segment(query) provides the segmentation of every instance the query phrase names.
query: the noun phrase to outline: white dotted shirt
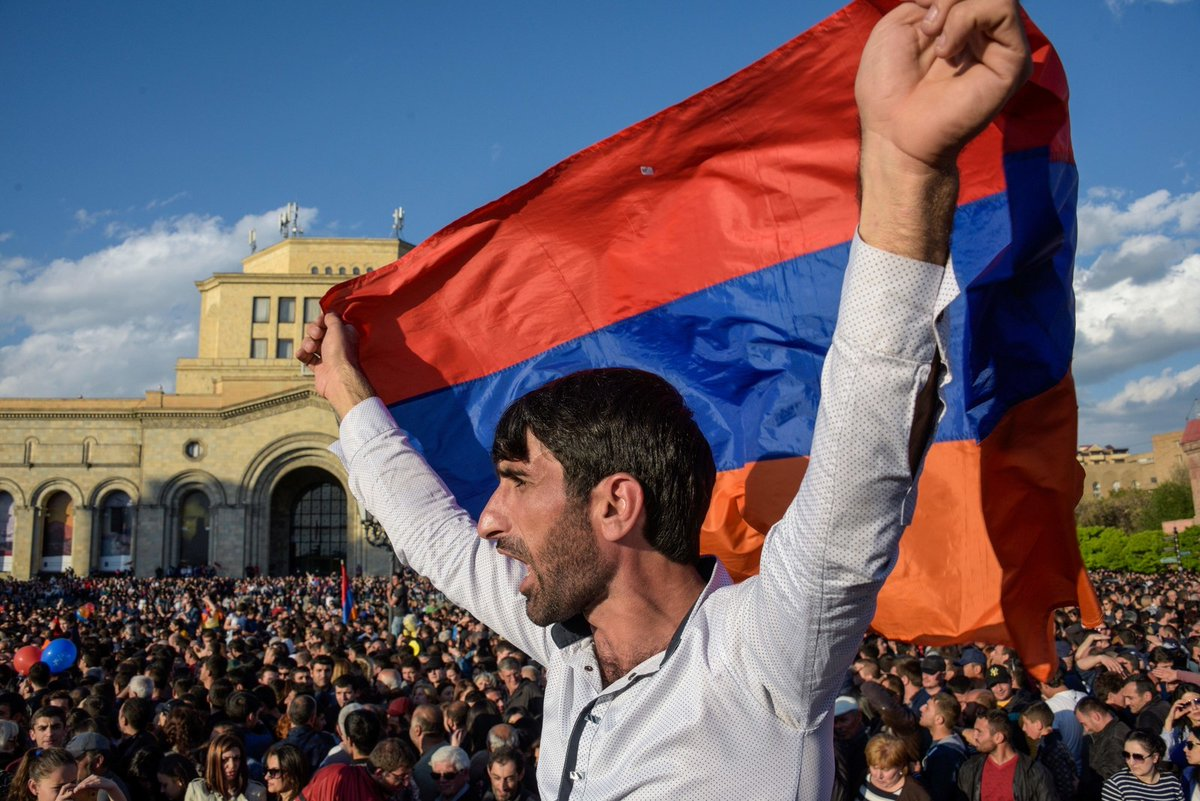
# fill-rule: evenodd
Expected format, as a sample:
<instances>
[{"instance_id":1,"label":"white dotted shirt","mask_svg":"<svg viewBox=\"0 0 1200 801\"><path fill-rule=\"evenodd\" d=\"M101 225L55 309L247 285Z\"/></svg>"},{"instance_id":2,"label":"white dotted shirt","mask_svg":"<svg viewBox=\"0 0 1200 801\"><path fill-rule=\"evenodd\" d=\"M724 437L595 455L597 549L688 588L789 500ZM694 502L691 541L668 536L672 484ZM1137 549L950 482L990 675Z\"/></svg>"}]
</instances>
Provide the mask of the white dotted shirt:
<instances>
[{"instance_id":1,"label":"white dotted shirt","mask_svg":"<svg viewBox=\"0 0 1200 801\"><path fill-rule=\"evenodd\" d=\"M335 451L347 466L352 492L386 528L400 560L430 579L445 595L548 668L538 781L542 799L794 799L828 800L832 781L832 702L874 612L877 593L896 560L899 539L915 501L915 479L909 467L909 438L917 394L928 379L935 353L935 318L955 294L952 271L878 251L855 239L845 280L837 327L824 367L821 398L808 470L796 499L765 541L759 575L734 586L724 568L710 560L711 579L669 647L604 688L589 633L559 625L543 628L528 621L518 589L525 567L496 553L493 544L476 536L474 524L414 450L378 398L362 402L345 417Z\"/></svg>"}]
</instances>

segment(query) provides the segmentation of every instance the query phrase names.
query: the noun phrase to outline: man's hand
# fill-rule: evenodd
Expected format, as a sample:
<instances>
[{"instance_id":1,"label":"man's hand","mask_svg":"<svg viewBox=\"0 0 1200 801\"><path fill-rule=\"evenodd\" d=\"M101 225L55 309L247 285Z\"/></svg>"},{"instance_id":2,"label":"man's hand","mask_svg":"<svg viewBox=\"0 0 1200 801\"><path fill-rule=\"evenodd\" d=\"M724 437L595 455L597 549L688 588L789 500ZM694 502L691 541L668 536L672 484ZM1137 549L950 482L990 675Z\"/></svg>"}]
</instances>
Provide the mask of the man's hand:
<instances>
[{"instance_id":1,"label":"man's hand","mask_svg":"<svg viewBox=\"0 0 1200 801\"><path fill-rule=\"evenodd\" d=\"M344 324L338 315L329 313L320 321L309 323L306 327L306 335L296 357L313 371L315 378L315 387L318 393L330 402L339 420L343 419L349 411L362 401L376 395L358 364L357 349L358 335L353 326Z\"/></svg>"},{"instance_id":2,"label":"man's hand","mask_svg":"<svg viewBox=\"0 0 1200 801\"><path fill-rule=\"evenodd\" d=\"M915 0L901 4L877 23L864 50L855 86L862 131L861 177L863 195L859 234L870 244L908 257L944 264L957 194L956 158L963 147L990 122L1028 76L1032 66L1016 0Z\"/></svg>"}]
</instances>

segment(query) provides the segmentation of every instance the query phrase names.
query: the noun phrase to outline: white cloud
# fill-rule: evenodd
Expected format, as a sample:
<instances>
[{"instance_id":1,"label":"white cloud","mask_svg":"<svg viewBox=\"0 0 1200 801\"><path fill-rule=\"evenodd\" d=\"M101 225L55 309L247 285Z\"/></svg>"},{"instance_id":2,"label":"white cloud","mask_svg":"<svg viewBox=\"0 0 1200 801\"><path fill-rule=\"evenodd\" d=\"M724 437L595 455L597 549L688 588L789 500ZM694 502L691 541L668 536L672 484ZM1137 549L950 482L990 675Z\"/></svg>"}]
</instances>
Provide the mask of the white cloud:
<instances>
[{"instance_id":1,"label":"white cloud","mask_svg":"<svg viewBox=\"0 0 1200 801\"><path fill-rule=\"evenodd\" d=\"M1119 16L1126 7L1141 3L1157 3L1163 5L1181 5L1191 0L1106 0L1106 4L1113 14Z\"/></svg>"},{"instance_id":2,"label":"white cloud","mask_svg":"<svg viewBox=\"0 0 1200 801\"><path fill-rule=\"evenodd\" d=\"M92 227L103 219L112 216L116 213L114 210L109 209L92 212L82 208L76 210L73 216L79 229L84 230Z\"/></svg>"},{"instance_id":3,"label":"white cloud","mask_svg":"<svg viewBox=\"0 0 1200 801\"><path fill-rule=\"evenodd\" d=\"M247 231L272 232L277 229L279 210L244 217L230 226L215 216L185 215L158 220L146 229L119 228L120 242L76 259L58 259L42 265L18 258L0 260L0 307L5 308L10 329L28 329L28 337L0 349L0 395L29 397L139 395L149 387L172 387L174 359L195 354L198 301L194 282L217 272L237 272L247 251ZM301 209L305 223L316 222L318 209ZM259 239L263 248L274 241L269 235Z\"/></svg>"},{"instance_id":4,"label":"white cloud","mask_svg":"<svg viewBox=\"0 0 1200 801\"><path fill-rule=\"evenodd\" d=\"M1167 269L1159 280L1139 284L1127 278L1097 290L1089 290L1086 282L1079 287L1077 293L1076 341L1074 371L1081 384L1102 380L1127 370L1178 353L1194 349L1200 344L1200 316L1195 312L1200 306L1200 254L1193 253Z\"/></svg>"},{"instance_id":5,"label":"white cloud","mask_svg":"<svg viewBox=\"0 0 1200 801\"><path fill-rule=\"evenodd\" d=\"M1144 284L1163 279L1170 268L1195 250L1195 242L1173 239L1162 234L1148 234L1137 234L1125 240L1114 250L1104 250L1088 268L1080 270L1077 284L1090 290L1102 289L1125 279L1135 284Z\"/></svg>"},{"instance_id":6,"label":"white cloud","mask_svg":"<svg viewBox=\"0 0 1200 801\"><path fill-rule=\"evenodd\" d=\"M1182 235L1200 230L1200 192L1173 196L1168 190L1158 190L1121 208L1109 202L1087 202L1079 207L1079 253L1088 254L1100 248L1115 245L1132 235L1157 231ZM1101 201L1113 198L1100 196Z\"/></svg>"},{"instance_id":7,"label":"white cloud","mask_svg":"<svg viewBox=\"0 0 1200 801\"><path fill-rule=\"evenodd\" d=\"M1160 404L1164 401L1172 400L1182 395L1187 398L1193 390L1200 388L1200 364L1177 373L1169 368L1154 376L1146 376L1130 381L1114 396L1098 404L1097 410L1106 414L1120 414L1137 408Z\"/></svg>"},{"instance_id":8,"label":"white cloud","mask_svg":"<svg viewBox=\"0 0 1200 801\"><path fill-rule=\"evenodd\" d=\"M0 233L0 243L6 242L12 239L15 234L11 231L4 231Z\"/></svg>"}]
</instances>

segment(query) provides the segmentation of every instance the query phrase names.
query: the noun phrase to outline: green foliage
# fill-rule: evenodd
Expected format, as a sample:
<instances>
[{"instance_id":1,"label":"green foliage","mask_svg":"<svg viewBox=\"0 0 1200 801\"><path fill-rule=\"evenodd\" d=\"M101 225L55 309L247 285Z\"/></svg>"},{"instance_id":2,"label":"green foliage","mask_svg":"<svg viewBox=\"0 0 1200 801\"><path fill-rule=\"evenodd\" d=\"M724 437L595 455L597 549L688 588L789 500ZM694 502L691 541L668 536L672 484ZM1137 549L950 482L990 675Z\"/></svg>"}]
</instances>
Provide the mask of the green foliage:
<instances>
[{"instance_id":1,"label":"green foliage","mask_svg":"<svg viewBox=\"0 0 1200 801\"><path fill-rule=\"evenodd\" d=\"M1116 491L1103 498L1088 497L1082 500L1076 508L1077 526L1090 527L1115 528L1127 532L1142 530L1141 521L1150 502L1151 493L1144 490L1127 489Z\"/></svg>"},{"instance_id":2,"label":"green foliage","mask_svg":"<svg viewBox=\"0 0 1200 801\"><path fill-rule=\"evenodd\" d=\"M1173 475L1171 480L1162 483L1150 492L1145 505L1139 514L1138 527L1144 530L1161 528L1161 524L1166 521L1192 518L1195 512L1190 484L1185 473L1181 482Z\"/></svg>"},{"instance_id":3,"label":"green foliage","mask_svg":"<svg viewBox=\"0 0 1200 801\"><path fill-rule=\"evenodd\" d=\"M1099 569L1143 573L1161 573L1176 570L1176 564L1162 564L1161 558L1175 556L1175 542L1173 536L1163 534L1160 529L1144 531L1128 534L1118 528L1098 526L1078 527L1077 534L1081 554L1085 565L1090 571ZM1195 571L1200 570L1200 526L1193 526L1179 533L1179 547L1183 569Z\"/></svg>"}]
</instances>

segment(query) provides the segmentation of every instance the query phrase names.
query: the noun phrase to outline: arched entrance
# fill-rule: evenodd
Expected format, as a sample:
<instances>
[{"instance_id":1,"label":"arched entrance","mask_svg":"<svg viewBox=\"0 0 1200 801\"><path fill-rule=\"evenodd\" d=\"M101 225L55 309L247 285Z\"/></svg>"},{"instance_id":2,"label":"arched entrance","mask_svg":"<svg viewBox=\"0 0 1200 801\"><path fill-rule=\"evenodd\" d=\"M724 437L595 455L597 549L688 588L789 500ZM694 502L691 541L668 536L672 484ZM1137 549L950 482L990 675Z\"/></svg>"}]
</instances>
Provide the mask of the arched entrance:
<instances>
[{"instance_id":1,"label":"arched entrance","mask_svg":"<svg viewBox=\"0 0 1200 801\"><path fill-rule=\"evenodd\" d=\"M202 490L192 490L183 497L179 505L178 518L179 543L178 550L178 565L185 575L192 569L209 564L210 508L211 504L208 496Z\"/></svg>"},{"instance_id":2,"label":"arched entrance","mask_svg":"<svg viewBox=\"0 0 1200 801\"><path fill-rule=\"evenodd\" d=\"M51 573L63 573L70 564L73 549L74 503L71 497L65 492L59 491L54 493L47 499L43 517L41 571Z\"/></svg>"},{"instance_id":3,"label":"arched entrance","mask_svg":"<svg viewBox=\"0 0 1200 801\"><path fill-rule=\"evenodd\" d=\"M330 575L337 571L347 552L347 499L341 483L329 472L317 467L303 467L290 472L279 481L271 496L271 560L267 570L273 575L301 575L307 573Z\"/></svg>"},{"instance_id":4,"label":"arched entrance","mask_svg":"<svg viewBox=\"0 0 1200 801\"><path fill-rule=\"evenodd\" d=\"M131 497L125 492L119 490L108 493L101 506L99 563L94 566L103 572L117 572L129 570L132 566L133 514L134 509Z\"/></svg>"},{"instance_id":5,"label":"arched entrance","mask_svg":"<svg viewBox=\"0 0 1200 801\"><path fill-rule=\"evenodd\" d=\"M15 526L16 522L13 496L8 492L0 491L0 572L12 572L13 551L15 536Z\"/></svg>"}]
</instances>

